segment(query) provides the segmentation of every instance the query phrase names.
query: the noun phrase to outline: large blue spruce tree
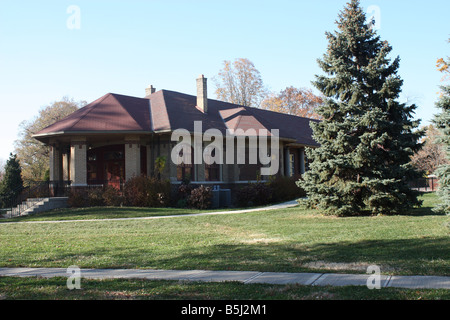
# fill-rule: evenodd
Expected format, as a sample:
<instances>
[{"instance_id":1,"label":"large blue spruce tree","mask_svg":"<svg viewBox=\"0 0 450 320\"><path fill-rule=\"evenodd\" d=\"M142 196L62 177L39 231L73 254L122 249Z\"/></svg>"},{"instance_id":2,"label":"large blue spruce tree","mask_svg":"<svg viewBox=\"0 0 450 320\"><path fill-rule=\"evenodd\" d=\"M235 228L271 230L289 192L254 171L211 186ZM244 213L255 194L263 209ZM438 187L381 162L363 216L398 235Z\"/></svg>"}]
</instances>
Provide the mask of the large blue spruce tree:
<instances>
[{"instance_id":1,"label":"large blue spruce tree","mask_svg":"<svg viewBox=\"0 0 450 320\"><path fill-rule=\"evenodd\" d=\"M364 213L377 214L395 214L404 212L419 204L418 193L409 188L408 182L421 176L410 164L410 156L422 147L418 142L423 133L417 129L419 122L412 120L416 106L399 103L398 99L401 92L402 81L397 72L400 60L397 56L393 61L388 57L392 49L386 41L381 41L379 37L366 21L366 16L358 0L351 0L340 13L337 23L338 30L333 33L326 33L329 42L327 51L318 62L325 75L317 76L314 84L326 98L324 104L317 109L317 113L324 119L320 122L311 124L314 136L320 147L316 149L308 149L307 154L310 164L310 169L297 184L307 192L309 206L319 209L324 213L344 216Z\"/></svg>"},{"instance_id":2,"label":"large blue spruce tree","mask_svg":"<svg viewBox=\"0 0 450 320\"><path fill-rule=\"evenodd\" d=\"M447 159L450 160L450 85L441 86L442 93L440 98L436 104L441 111L439 114L435 115L434 122L441 134L439 140L444 146L446 151ZM441 201L436 207L434 211L441 211L450 214L450 164L446 164L439 167L436 171L436 173L439 179L439 188L437 193ZM443 62L447 68L442 68L442 72L450 73L449 67L450 59L446 62Z\"/></svg>"}]
</instances>

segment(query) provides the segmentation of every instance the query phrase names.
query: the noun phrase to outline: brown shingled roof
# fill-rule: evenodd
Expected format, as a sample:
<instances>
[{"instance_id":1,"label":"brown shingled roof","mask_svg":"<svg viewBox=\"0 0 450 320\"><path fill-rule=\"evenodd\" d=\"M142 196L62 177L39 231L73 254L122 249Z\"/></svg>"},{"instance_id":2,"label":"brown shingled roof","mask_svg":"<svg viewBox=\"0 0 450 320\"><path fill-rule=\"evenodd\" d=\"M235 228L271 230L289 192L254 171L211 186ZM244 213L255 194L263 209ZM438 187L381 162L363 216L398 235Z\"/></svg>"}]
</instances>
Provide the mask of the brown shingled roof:
<instances>
[{"instance_id":1,"label":"brown shingled roof","mask_svg":"<svg viewBox=\"0 0 450 320\"><path fill-rule=\"evenodd\" d=\"M216 100L208 99L208 113L204 113L196 108L196 97L194 96L166 90L161 90L145 98L141 98L109 93L75 112L67 117L38 132L35 137L39 139L46 136L70 133L94 132L138 132L146 133L171 131L182 128L194 133L194 121L202 121L202 131L212 128L219 129L224 135L227 129L232 130L241 129L246 130L251 128L256 130L261 129L279 129L280 138L286 138L308 146L318 146L312 138L312 131L308 123L315 120L259 109L242 106Z\"/></svg>"},{"instance_id":2,"label":"brown shingled roof","mask_svg":"<svg viewBox=\"0 0 450 320\"><path fill-rule=\"evenodd\" d=\"M150 109L148 100L121 95L109 93L82 108L76 111L65 118L47 127L35 134L37 136L48 134L63 133L102 131L150 131Z\"/></svg>"},{"instance_id":3,"label":"brown shingled roof","mask_svg":"<svg viewBox=\"0 0 450 320\"><path fill-rule=\"evenodd\" d=\"M267 130L267 136L271 136L270 129L261 124L261 122L256 118L247 110L243 107L238 107L238 108L223 110L218 110L221 116L225 123L225 124L232 134L238 135L240 134L238 130L243 130L245 133L252 129L254 130L254 134L250 132L249 135L263 135L263 130Z\"/></svg>"}]
</instances>

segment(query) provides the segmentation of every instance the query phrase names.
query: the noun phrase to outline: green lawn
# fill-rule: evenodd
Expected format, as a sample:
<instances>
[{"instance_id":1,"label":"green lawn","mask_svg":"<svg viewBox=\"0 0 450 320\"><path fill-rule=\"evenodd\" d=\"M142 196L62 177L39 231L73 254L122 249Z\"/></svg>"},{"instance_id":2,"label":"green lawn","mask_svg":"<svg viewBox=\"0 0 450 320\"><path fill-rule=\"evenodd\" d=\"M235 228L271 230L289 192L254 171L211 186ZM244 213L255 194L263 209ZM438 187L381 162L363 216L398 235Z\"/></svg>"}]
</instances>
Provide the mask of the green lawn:
<instances>
[{"instance_id":1,"label":"green lawn","mask_svg":"<svg viewBox=\"0 0 450 320\"><path fill-rule=\"evenodd\" d=\"M144 217L152 217L172 215L182 215L209 212L223 211L225 209L207 210L201 210L181 208L150 208L128 207L93 207L89 208L78 208L58 209L33 215L4 219L0 220L0 223L5 222L45 221L77 220L102 219L112 219ZM235 210L233 209L226 209L227 210Z\"/></svg>"},{"instance_id":2,"label":"green lawn","mask_svg":"<svg viewBox=\"0 0 450 320\"><path fill-rule=\"evenodd\" d=\"M450 290L445 290L384 288L380 290L370 290L366 287L362 286L334 287L320 287L292 285L244 284L235 282L215 283L168 281L132 280L125 279L105 280L97 280L81 279L81 290L68 290L66 286L67 278L53 278L49 279L35 278L28 278L0 277L0 299L29 300L118 300L214 300L361 300L450 300Z\"/></svg>"},{"instance_id":3,"label":"green lawn","mask_svg":"<svg viewBox=\"0 0 450 320\"><path fill-rule=\"evenodd\" d=\"M385 216L340 218L317 215L310 211L298 208L248 213L150 220L132 220L56 223L28 224L0 223L0 267L65 267L76 265L82 268L132 268L177 269L241 270L299 272L346 272L365 273L368 265L375 264L380 266L382 273L401 275L450 275L450 242L447 216L434 214L430 209L437 198L432 194L426 194L423 208L415 210L411 216ZM109 216L106 212L99 213L99 209L92 209L92 216ZM116 208L122 218L121 210L129 210ZM64 215L70 216L69 209ZM149 213L154 209L146 209Z\"/></svg>"}]
</instances>

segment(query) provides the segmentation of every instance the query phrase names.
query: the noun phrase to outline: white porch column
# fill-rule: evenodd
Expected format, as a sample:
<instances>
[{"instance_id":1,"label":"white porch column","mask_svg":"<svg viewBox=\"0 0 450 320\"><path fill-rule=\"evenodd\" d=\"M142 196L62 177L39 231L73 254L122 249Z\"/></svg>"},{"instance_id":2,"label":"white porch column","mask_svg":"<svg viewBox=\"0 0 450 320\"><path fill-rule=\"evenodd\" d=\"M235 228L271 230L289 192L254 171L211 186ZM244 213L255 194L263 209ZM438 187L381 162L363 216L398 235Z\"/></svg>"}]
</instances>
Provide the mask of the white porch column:
<instances>
[{"instance_id":1,"label":"white porch column","mask_svg":"<svg viewBox=\"0 0 450 320\"><path fill-rule=\"evenodd\" d=\"M87 186L87 144L85 138L77 138L77 140L72 140L71 144L70 153L70 177L72 181L71 186L74 187L78 187Z\"/></svg>"},{"instance_id":2,"label":"white porch column","mask_svg":"<svg viewBox=\"0 0 450 320\"><path fill-rule=\"evenodd\" d=\"M70 154L65 151L62 155L62 178L65 182L66 181L70 180L70 168L69 166L70 162L69 157L70 159Z\"/></svg>"},{"instance_id":3,"label":"white porch column","mask_svg":"<svg viewBox=\"0 0 450 320\"><path fill-rule=\"evenodd\" d=\"M134 176L139 176L141 172L140 146L139 137L132 136L125 138L125 180L128 180Z\"/></svg>"}]
</instances>

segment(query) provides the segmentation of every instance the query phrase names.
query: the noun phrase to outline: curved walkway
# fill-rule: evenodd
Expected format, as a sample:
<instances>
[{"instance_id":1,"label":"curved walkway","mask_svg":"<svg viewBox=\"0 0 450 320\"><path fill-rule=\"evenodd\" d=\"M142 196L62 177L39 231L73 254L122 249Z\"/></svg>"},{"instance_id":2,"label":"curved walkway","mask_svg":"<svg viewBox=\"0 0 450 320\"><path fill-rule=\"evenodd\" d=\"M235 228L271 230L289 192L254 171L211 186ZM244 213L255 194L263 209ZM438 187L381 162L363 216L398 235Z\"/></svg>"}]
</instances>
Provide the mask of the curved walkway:
<instances>
[{"instance_id":1,"label":"curved walkway","mask_svg":"<svg viewBox=\"0 0 450 320\"><path fill-rule=\"evenodd\" d=\"M161 270L139 269L75 269L70 267L66 269L62 268L0 268L0 276L29 277L42 277L46 278L59 277L75 277L90 279L132 279L194 281L215 282L234 281L249 284L259 283L284 285L289 284L296 284L310 286L366 286L370 289L380 289L390 287L416 289L450 289L450 277L442 276L394 276L382 275L378 277L368 274L344 274L322 273L290 273L245 271L217 271L195 270Z\"/></svg>"},{"instance_id":2,"label":"curved walkway","mask_svg":"<svg viewBox=\"0 0 450 320\"><path fill-rule=\"evenodd\" d=\"M88 222L109 221L132 220L148 220L152 219L175 218L183 217L202 216L211 215L232 214L271 210L282 209L297 206L298 202L295 200L269 206L250 209L234 210L230 210L209 212L190 214L169 215L161 216L140 217L120 218L91 219L69 220L56 220L34 221L23 221L3 222L2 223L0 219L0 225L4 224L17 223L39 224L40 223L56 223L79 222Z\"/></svg>"}]
</instances>

